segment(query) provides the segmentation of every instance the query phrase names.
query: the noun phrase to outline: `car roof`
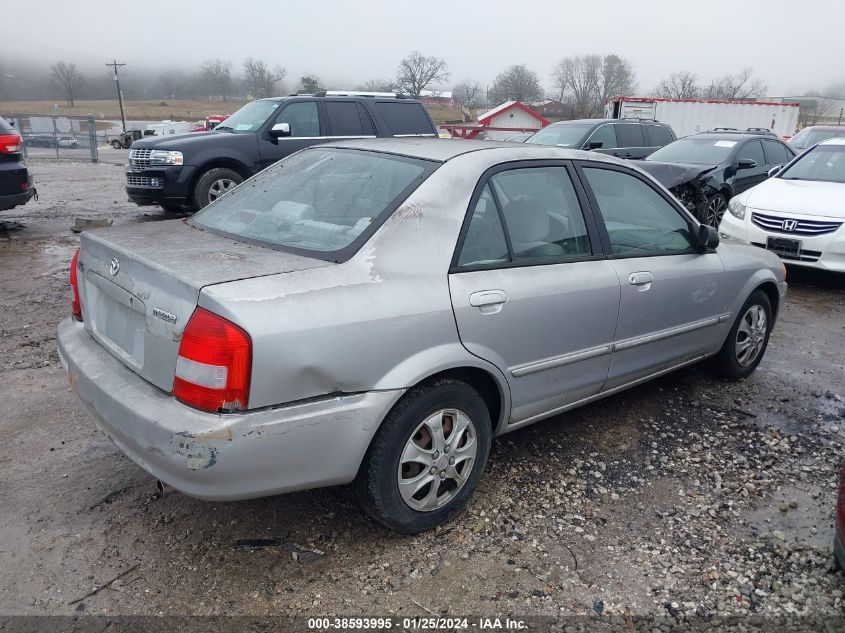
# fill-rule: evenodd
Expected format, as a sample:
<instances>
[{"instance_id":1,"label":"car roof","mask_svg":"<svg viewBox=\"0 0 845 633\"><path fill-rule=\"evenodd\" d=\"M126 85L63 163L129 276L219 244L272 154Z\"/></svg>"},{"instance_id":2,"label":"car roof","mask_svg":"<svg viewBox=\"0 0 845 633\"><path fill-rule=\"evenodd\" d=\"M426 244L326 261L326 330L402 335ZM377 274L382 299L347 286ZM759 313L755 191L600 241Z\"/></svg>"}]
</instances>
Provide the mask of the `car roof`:
<instances>
[{"instance_id":1,"label":"car roof","mask_svg":"<svg viewBox=\"0 0 845 633\"><path fill-rule=\"evenodd\" d=\"M811 126L807 126L800 131L807 130L814 130L829 131L840 132L845 135L845 126L831 125L815 125Z\"/></svg>"},{"instance_id":2,"label":"car roof","mask_svg":"<svg viewBox=\"0 0 845 633\"><path fill-rule=\"evenodd\" d=\"M368 150L440 162L444 162L468 153L494 150L502 152L502 161L508 160L508 152L513 153L514 159L525 160L526 152L537 155L538 159L589 160L631 165L625 161L608 155L562 148L549 145L516 143L481 140L424 138L374 138L327 143L313 146L314 149L325 148Z\"/></svg>"},{"instance_id":3,"label":"car roof","mask_svg":"<svg viewBox=\"0 0 845 633\"><path fill-rule=\"evenodd\" d=\"M709 140L730 140L734 141L741 140L736 137L745 137L749 139L761 139L776 140L780 141L780 139L770 133L758 132L729 132L703 132L683 137L679 140L694 138Z\"/></svg>"},{"instance_id":4,"label":"car roof","mask_svg":"<svg viewBox=\"0 0 845 633\"><path fill-rule=\"evenodd\" d=\"M845 138L832 138L821 141L818 145L845 145Z\"/></svg>"}]
</instances>

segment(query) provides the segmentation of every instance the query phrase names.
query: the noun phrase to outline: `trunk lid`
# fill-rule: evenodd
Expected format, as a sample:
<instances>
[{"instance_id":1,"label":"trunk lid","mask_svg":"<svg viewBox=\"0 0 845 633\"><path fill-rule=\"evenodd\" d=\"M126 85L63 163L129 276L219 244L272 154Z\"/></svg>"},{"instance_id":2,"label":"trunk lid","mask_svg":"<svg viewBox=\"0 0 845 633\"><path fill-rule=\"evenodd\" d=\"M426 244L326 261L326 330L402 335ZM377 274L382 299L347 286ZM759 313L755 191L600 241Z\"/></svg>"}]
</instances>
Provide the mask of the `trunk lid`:
<instances>
[{"instance_id":1,"label":"trunk lid","mask_svg":"<svg viewBox=\"0 0 845 633\"><path fill-rule=\"evenodd\" d=\"M97 341L137 374L163 390L171 391L181 335L197 304L200 292L206 286L242 279L333 265L329 262L300 256L232 240L189 226L182 219L111 228L82 234L78 281L85 327Z\"/></svg>"}]
</instances>

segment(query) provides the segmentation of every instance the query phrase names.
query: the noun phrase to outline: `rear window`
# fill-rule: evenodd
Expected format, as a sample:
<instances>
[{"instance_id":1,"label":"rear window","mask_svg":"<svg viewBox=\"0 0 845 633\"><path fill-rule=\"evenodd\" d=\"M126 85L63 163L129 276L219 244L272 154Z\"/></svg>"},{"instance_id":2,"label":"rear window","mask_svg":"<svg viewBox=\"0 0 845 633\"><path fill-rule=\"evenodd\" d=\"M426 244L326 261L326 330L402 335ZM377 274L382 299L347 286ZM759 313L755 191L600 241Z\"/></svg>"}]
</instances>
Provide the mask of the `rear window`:
<instances>
[{"instance_id":1,"label":"rear window","mask_svg":"<svg viewBox=\"0 0 845 633\"><path fill-rule=\"evenodd\" d=\"M234 238L335 261L347 260L410 194L422 182L436 169L437 163L411 158L365 151L334 149L310 149L293 155L261 172L192 217L190 222L197 227Z\"/></svg>"},{"instance_id":2,"label":"rear window","mask_svg":"<svg viewBox=\"0 0 845 633\"><path fill-rule=\"evenodd\" d=\"M3 119L0 117L0 134L14 134L18 132Z\"/></svg>"},{"instance_id":3,"label":"rear window","mask_svg":"<svg viewBox=\"0 0 845 633\"><path fill-rule=\"evenodd\" d=\"M642 128L639 124L616 124L616 129L618 147L644 147L645 143L643 135Z\"/></svg>"},{"instance_id":4,"label":"rear window","mask_svg":"<svg viewBox=\"0 0 845 633\"><path fill-rule=\"evenodd\" d=\"M654 147L661 147L670 143L675 139L669 129L663 126L649 125L644 128L648 137L647 141L649 146Z\"/></svg>"},{"instance_id":5,"label":"rear window","mask_svg":"<svg viewBox=\"0 0 845 633\"><path fill-rule=\"evenodd\" d=\"M436 136L436 132L422 104L410 102L394 101L396 102L377 102L376 107L388 128L388 132L393 136L416 135L425 135Z\"/></svg>"},{"instance_id":6,"label":"rear window","mask_svg":"<svg viewBox=\"0 0 845 633\"><path fill-rule=\"evenodd\" d=\"M364 130L357 104L354 102L340 102L326 101L325 105L329 120L332 136L360 136L364 135Z\"/></svg>"}]
</instances>

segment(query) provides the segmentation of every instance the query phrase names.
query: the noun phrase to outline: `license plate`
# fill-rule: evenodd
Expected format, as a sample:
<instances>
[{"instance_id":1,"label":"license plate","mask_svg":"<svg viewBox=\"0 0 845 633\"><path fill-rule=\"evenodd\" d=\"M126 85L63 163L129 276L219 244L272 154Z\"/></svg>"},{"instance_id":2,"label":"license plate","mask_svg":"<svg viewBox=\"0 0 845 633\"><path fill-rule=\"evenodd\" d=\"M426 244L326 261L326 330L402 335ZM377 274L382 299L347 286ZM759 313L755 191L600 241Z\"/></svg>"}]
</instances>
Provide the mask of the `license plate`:
<instances>
[{"instance_id":1,"label":"license plate","mask_svg":"<svg viewBox=\"0 0 845 633\"><path fill-rule=\"evenodd\" d=\"M800 255L801 245L801 241L783 238L769 237L768 236L766 248L769 250L782 257L791 258L798 258Z\"/></svg>"}]
</instances>

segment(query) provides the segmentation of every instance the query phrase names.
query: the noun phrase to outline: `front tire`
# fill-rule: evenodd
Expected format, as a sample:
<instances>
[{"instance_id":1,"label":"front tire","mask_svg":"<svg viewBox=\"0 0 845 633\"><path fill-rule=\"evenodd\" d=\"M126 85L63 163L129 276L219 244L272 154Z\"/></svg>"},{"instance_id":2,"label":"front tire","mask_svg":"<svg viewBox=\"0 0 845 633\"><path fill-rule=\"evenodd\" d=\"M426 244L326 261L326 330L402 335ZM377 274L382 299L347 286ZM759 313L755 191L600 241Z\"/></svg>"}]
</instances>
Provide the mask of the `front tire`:
<instances>
[{"instance_id":1,"label":"front tire","mask_svg":"<svg viewBox=\"0 0 845 633\"><path fill-rule=\"evenodd\" d=\"M717 193L708 198L702 208L699 219L704 224L717 228L728 206L727 198L721 193Z\"/></svg>"},{"instance_id":2,"label":"front tire","mask_svg":"<svg viewBox=\"0 0 845 633\"><path fill-rule=\"evenodd\" d=\"M390 529L407 534L420 533L452 519L460 512L476 487L486 465L492 439L492 427L489 412L482 397L466 383L452 379L441 379L411 390L389 413L373 440L353 485L355 495L365 512Z\"/></svg>"},{"instance_id":3,"label":"front tire","mask_svg":"<svg viewBox=\"0 0 845 633\"><path fill-rule=\"evenodd\" d=\"M236 172L227 168L212 168L202 174L195 185L193 198L195 210L199 210L216 200L239 184L245 180Z\"/></svg>"},{"instance_id":4,"label":"front tire","mask_svg":"<svg viewBox=\"0 0 845 633\"><path fill-rule=\"evenodd\" d=\"M117 150L122 149L122 143L118 140L112 140L111 142L111 146L115 149Z\"/></svg>"},{"instance_id":5,"label":"front tire","mask_svg":"<svg viewBox=\"0 0 845 633\"><path fill-rule=\"evenodd\" d=\"M734 381L747 377L756 369L763 357L767 347L773 323L771 303L768 297L763 291L758 289L753 292L743 306L728 335L719 353L713 360L713 367L718 374Z\"/></svg>"}]
</instances>

